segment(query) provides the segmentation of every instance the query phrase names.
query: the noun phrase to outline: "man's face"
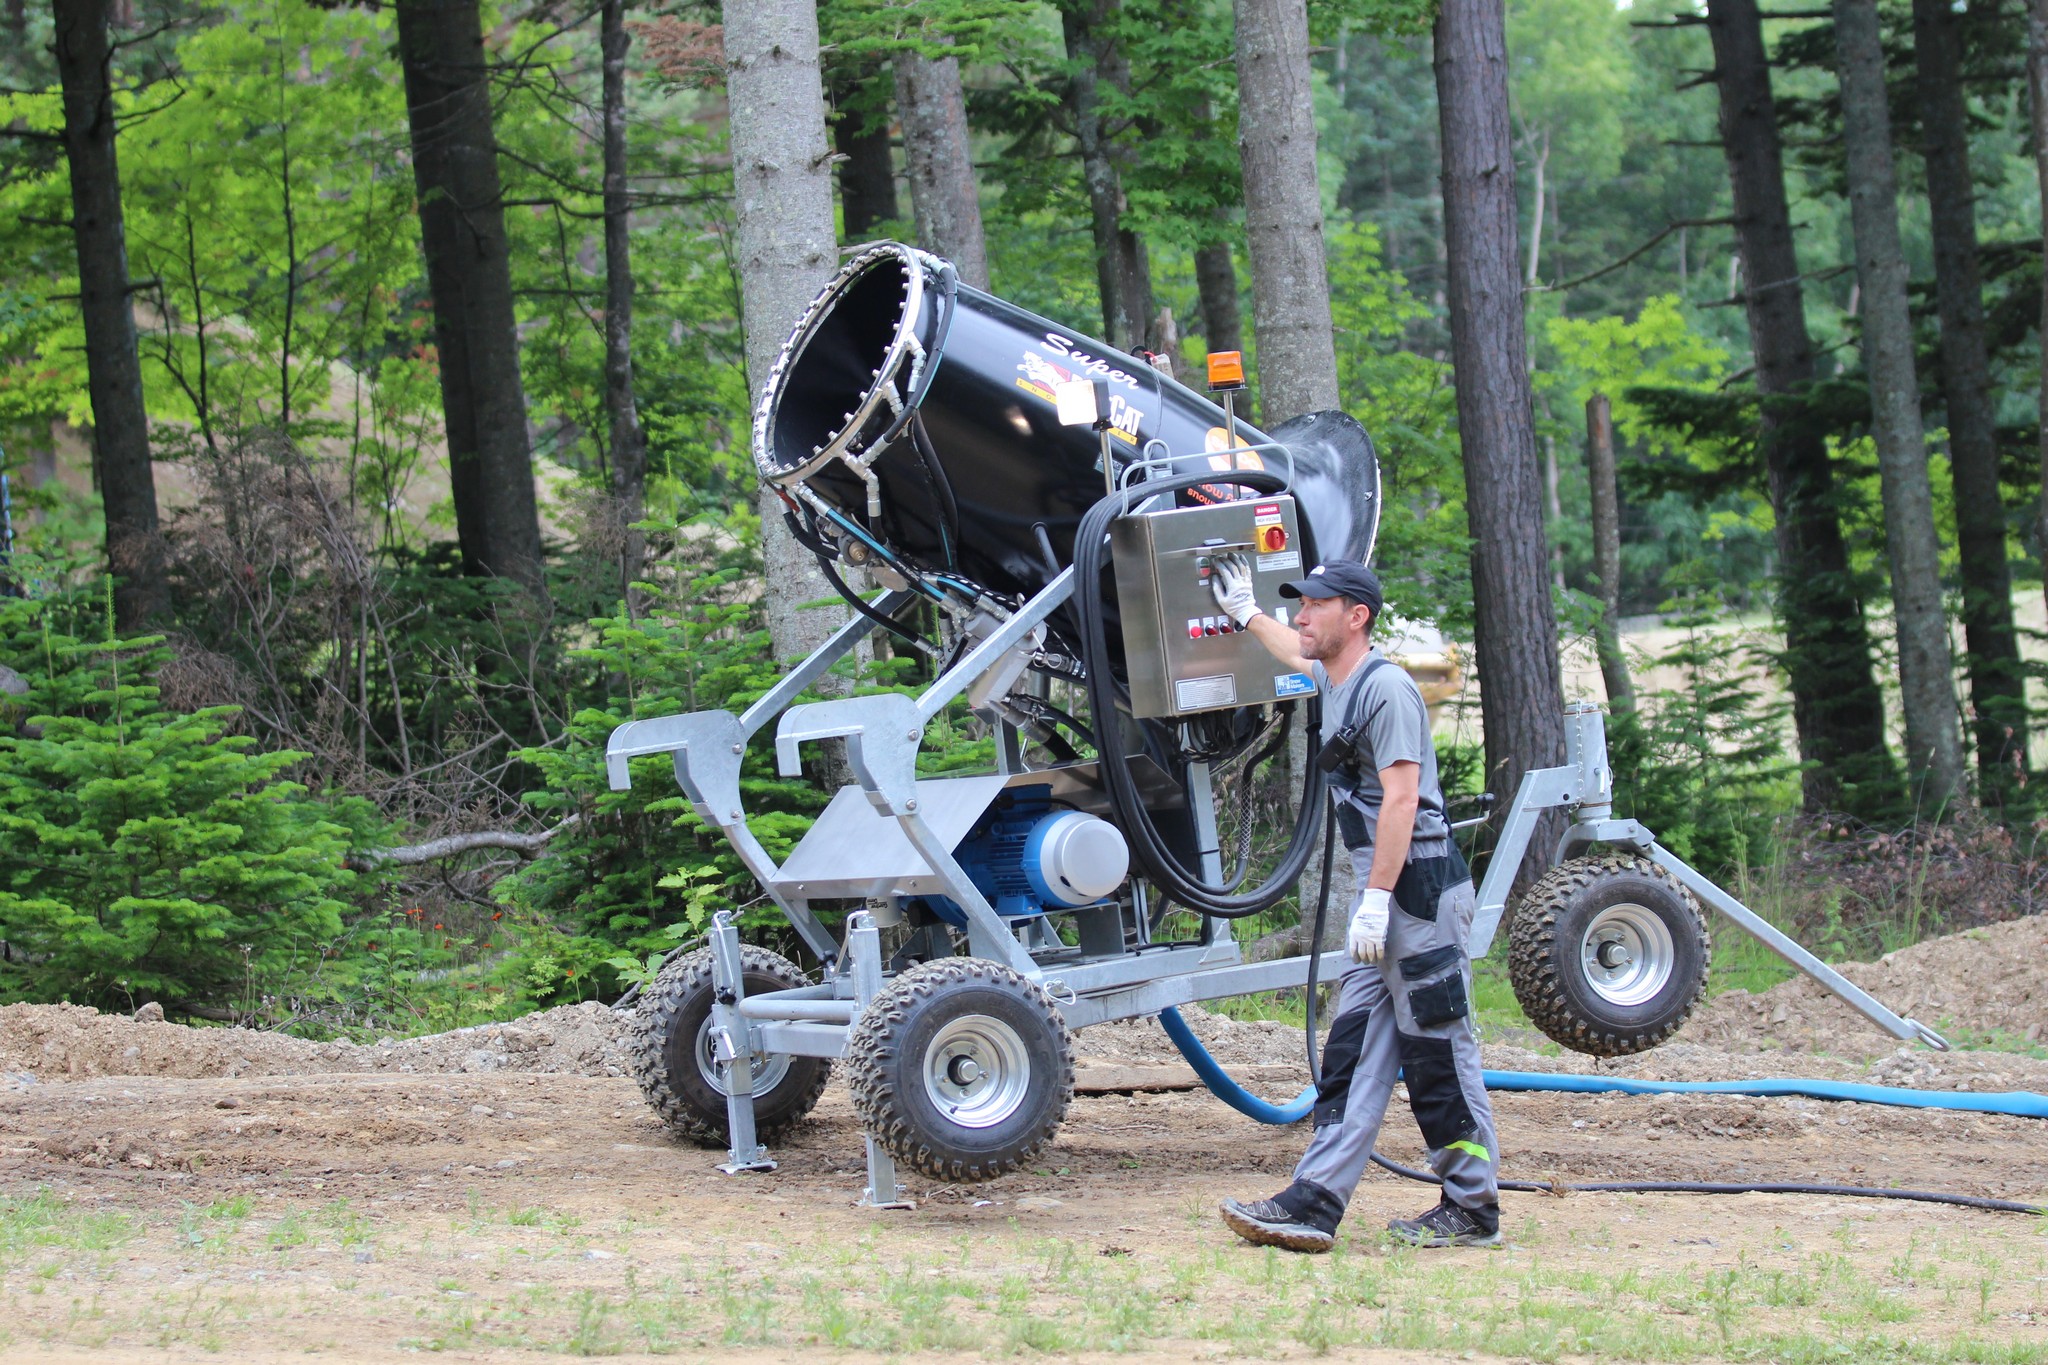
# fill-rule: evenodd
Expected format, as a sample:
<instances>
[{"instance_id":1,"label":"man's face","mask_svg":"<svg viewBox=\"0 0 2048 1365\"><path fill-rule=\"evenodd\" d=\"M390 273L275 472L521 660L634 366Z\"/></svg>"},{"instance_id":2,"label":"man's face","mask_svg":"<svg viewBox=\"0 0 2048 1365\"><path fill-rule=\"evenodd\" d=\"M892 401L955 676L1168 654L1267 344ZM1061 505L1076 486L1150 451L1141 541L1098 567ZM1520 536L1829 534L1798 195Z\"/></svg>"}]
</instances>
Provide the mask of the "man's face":
<instances>
[{"instance_id":1,"label":"man's face","mask_svg":"<svg viewBox=\"0 0 2048 1365\"><path fill-rule=\"evenodd\" d=\"M1295 619L1302 657L1317 661L1326 661L1340 656L1355 636L1362 635L1370 625L1371 609L1349 597L1327 598L1302 597Z\"/></svg>"}]
</instances>

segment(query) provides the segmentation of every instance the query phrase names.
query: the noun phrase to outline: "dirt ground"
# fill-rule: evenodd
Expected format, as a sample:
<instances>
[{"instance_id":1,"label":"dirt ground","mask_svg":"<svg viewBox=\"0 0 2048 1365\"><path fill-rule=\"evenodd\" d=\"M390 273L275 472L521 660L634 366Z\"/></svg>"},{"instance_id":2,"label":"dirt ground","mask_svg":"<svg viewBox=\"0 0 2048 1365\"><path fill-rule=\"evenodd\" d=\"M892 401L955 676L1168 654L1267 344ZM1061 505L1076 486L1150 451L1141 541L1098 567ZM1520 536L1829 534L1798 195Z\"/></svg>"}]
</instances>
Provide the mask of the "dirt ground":
<instances>
[{"instance_id":1,"label":"dirt ground","mask_svg":"<svg viewBox=\"0 0 2048 1365\"><path fill-rule=\"evenodd\" d=\"M862 1138L842 1086L830 1087L812 1122L775 1149L776 1171L728 1178L712 1153L671 1141L618 1069L619 1019L586 1006L456 1035L360 1048L111 1017L62 1006L0 1009L0 1356L47 1363L322 1357L373 1362L430 1350L486 1361L575 1353L783 1361L830 1346L849 1359L1031 1354L1132 1358L1837 1359L2048 1361L2048 1220L1917 1204L1794 1196L1504 1195L1507 1250L1424 1253L1389 1248L1375 1230L1432 1202L1423 1188L1374 1171L1360 1188L1336 1254L1306 1259L1240 1246L1214 1220L1215 1202L1281 1186L1306 1134L1253 1125L1199 1091L1083 1094L1034 1169L976 1188L909 1185L914 1211L861 1210ZM2048 1197L2048 1138L2041 1121L1779 1098L1497 1095L1505 1173L1536 1180L1683 1179L1887 1184L2041 1202ZM1805 997L1803 985L1718 998L1675 1044L1605 1070L1686 1078L1800 1074L1869 1078L1943 1089L2048 1091L2048 1062L2021 1041L2048 1010L2048 927L2035 919L1920 946L1858 971L1881 996L1926 1018L2008 1040L2007 1049L1916 1055ZM1292 1095L1306 1078L1294 1029L1198 1016L1212 1049L1271 1095ZM1092 1029L1076 1039L1091 1085L1173 1083L1170 1046L1150 1021ZM1488 1040L1490 1066L1595 1071L1590 1059L1536 1050L1523 1039ZM1420 1163L1414 1127L1397 1105L1381 1147L1397 1160Z\"/></svg>"}]
</instances>

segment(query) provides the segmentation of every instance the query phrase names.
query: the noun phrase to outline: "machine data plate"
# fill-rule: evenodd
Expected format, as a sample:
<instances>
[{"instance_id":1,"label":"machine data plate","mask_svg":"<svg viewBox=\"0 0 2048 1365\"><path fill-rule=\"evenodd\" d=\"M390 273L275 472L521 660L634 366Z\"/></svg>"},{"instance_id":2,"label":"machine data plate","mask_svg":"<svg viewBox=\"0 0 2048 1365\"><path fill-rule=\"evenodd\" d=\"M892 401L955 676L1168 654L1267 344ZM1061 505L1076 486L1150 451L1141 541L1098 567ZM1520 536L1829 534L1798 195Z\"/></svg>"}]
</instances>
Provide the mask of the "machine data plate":
<instances>
[{"instance_id":1,"label":"machine data plate","mask_svg":"<svg viewBox=\"0 0 2048 1365\"><path fill-rule=\"evenodd\" d=\"M1287 495L1129 515L1111 523L1112 555L1129 671L1133 714L1141 718L1176 717L1235 707L1254 706L1315 691L1308 676L1282 668L1249 633L1237 630L1218 605L1211 587L1212 561L1221 554L1240 553L1252 567L1258 602L1267 613L1286 623L1294 605L1278 595L1278 585L1303 573L1296 505Z\"/></svg>"}]
</instances>

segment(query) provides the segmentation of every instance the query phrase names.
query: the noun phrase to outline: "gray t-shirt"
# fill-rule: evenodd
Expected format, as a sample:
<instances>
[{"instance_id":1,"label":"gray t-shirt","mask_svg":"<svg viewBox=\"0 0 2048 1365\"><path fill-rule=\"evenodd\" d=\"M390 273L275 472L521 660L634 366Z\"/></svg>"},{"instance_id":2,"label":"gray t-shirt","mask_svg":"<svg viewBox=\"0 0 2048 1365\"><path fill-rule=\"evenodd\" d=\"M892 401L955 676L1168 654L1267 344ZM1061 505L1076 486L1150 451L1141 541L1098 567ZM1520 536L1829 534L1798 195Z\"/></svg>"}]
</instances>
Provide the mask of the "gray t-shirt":
<instances>
[{"instance_id":1,"label":"gray t-shirt","mask_svg":"<svg viewBox=\"0 0 2048 1365\"><path fill-rule=\"evenodd\" d=\"M1357 761L1330 775L1339 797L1340 831L1348 848L1357 849L1372 844L1384 793L1378 772L1394 763L1408 760L1419 764L1418 805L1408 858L1441 857L1452 847L1426 705L1414 680L1395 663L1373 669L1371 661L1387 657L1375 646L1342 685L1334 685L1321 661L1311 662L1311 674L1323 693L1322 738L1325 743L1347 725L1358 726Z\"/></svg>"}]
</instances>

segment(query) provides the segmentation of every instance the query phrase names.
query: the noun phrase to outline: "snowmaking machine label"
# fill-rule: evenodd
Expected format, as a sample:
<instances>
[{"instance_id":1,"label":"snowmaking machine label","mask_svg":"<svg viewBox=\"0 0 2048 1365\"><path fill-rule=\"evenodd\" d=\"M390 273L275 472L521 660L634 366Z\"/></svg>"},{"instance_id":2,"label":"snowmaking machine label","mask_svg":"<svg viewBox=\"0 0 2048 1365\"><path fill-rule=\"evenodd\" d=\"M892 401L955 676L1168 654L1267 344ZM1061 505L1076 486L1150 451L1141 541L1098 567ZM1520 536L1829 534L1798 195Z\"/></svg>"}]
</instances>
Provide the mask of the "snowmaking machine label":
<instances>
[{"instance_id":1,"label":"snowmaking machine label","mask_svg":"<svg viewBox=\"0 0 2048 1365\"><path fill-rule=\"evenodd\" d=\"M1211 585L1216 558L1235 553L1262 569L1281 567L1267 561L1300 560L1297 508L1292 496L1231 501L1124 516L1111 523L1111 547L1127 662L1133 715L1143 718L1175 717L1232 707L1254 706L1314 691L1314 684L1302 674L1274 673L1272 655L1219 608ZM1277 617L1282 606L1276 576L1253 574L1259 605Z\"/></svg>"}]
</instances>

